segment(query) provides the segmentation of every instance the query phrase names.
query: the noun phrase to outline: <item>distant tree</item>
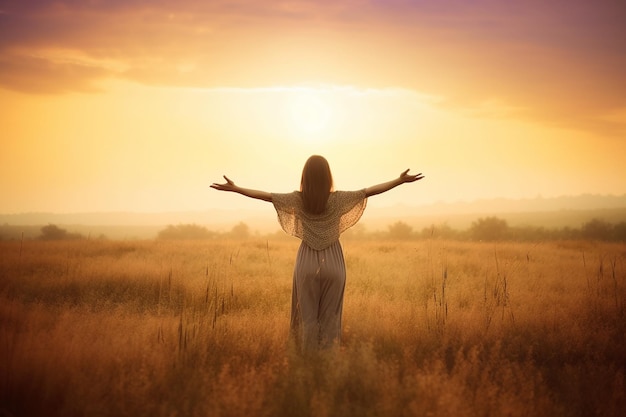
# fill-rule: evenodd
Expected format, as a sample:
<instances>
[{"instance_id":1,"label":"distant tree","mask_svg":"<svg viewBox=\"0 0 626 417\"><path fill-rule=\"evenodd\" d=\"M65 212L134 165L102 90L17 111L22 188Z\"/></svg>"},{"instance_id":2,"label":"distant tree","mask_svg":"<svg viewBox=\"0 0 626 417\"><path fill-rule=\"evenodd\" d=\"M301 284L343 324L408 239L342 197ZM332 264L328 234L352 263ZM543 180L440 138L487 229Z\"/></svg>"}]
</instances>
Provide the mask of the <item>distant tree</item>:
<instances>
[{"instance_id":1,"label":"distant tree","mask_svg":"<svg viewBox=\"0 0 626 417\"><path fill-rule=\"evenodd\" d=\"M612 232L613 226L609 223L603 220L595 218L584 224L581 229L581 233L582 237L588 239L607 240L611 239Z\"/></svg>"},{"instance_id":2,"label":"distant tree","mask_svg":"<svg viewBox=\"0 0 626 417\"><path fill-rule=\"evenodd\" d=\"M580 239L581 237L581 230L579 229L575 229L568 226L565 226L557 231L555 234L556 237L562 239L566 239L570 240L575 239Z\"/></svg>"},{"instance_id":3,"label":"distant tree","mask_svg":"<svg viewBox=\"0 0 626 417\"><path fill-rule=\"evenodd\" d=\"M622 222L615 224L613 228L613 232L614 240L625 242L626 242L626 222Z\"/></svg>"},{"instance_id":4,"label":"distant tree","mask_svg":"<svg viewBox=\"0 0 626 417\"><path fill-rule=\"evenodd\" d=\"M444 222L438 225L433 224L429 227L424 227L418 235L422 238L429 238L452 239L459 238L460 234L457 230L452 229L448 224Z\"/></svg>"},{"instance_id":5,"label":"distant tree","mask_svg":"<svg viewBox=\"0 0 626 417\"><path fill-rule=\"evenodd\" d=\"M390 237L394 239L408 239L412 237L413 231L412 227L405 223L401 221L397 221L397 222L389 226L388 227L388 232Z\"/></svg>"},{"instance_id":6,"label":"distant tree","mask_svg":"<svg viewBox=\"0 0 626 417\"><path fill-rule=\"evenodd\" d=\"M550 233L554 234L555 232L549 230L544 227L538 227L527 225L526 226L510 227L507 232L507 237L519 241L535 241L553 237Z\"/></svg>"},{"instance_id":7,"label":"distant tree","mask_svg":"<svg viewBox=\"0 0 626 417\"><path fill-rule=\"evenodd\" d=\"M157 238L166 240L187 239L210 239L215 237L217 233L209 231L207 228L193 224L180 224L178 225L169 225L163 230L158 233Z\"/></svg>"},{"instance_id":8,"label":"distant tree","mask_svg":"<svg viewBox=\"0 0 626 417\"><path fill-rule=\"evenodd\" d=\"M250 229L248 225L242 222L240 222L232 228L229 234L230 237L237 239L244 239L249 237L250 235Z\"/></svg>"},{"instance_id":9,"label":"distant tree","mask_svg":"<svg viewBox=\"0 0 626 417\"><path fill-rule=\"evenodd\" d=\"M494 217L488 217L484 218L480 218L472 224L469 231L472 238L479 240L483 240L490 241L503 239L507 237L509 230L508 224L505 220Z\"/></svg>"},{"instance_id":10,"label":"distant tree","mask_svg":"<svg viewBox=\"0 0 626 417\"><path fill-rule=\"evenodd\" d=\"M63 240L78 239L82 237L80 234L74 233L68 233L67 230L58 227L58 226L51 224L41 227L41 232L40 239L49 241L54 240Z\"/></svg>"}]
</instances>

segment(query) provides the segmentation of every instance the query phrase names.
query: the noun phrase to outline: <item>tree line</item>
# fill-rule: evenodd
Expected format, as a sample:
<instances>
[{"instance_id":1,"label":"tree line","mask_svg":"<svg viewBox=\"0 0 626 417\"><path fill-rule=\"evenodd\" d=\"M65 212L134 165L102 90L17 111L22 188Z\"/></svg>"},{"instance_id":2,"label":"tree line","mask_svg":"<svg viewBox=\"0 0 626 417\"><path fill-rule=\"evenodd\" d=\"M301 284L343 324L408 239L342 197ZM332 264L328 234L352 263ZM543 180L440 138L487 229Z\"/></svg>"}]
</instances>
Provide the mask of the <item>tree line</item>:
<instances>
[{"instance_id":1,"label":"tree line","mask_svg":"<svg viewBox=\"0 0 626 417\"><path fill-rule=\"evenodd\" d=\"M572 240L579 239L626 242L626 222L612 223L595 218L585 223L578 229L569 227L559 228L550 228L531 226L510 226L506 220L494 216L480 218L472 223L468 229L464 230L453 229L446 224L434 225L417 230L403 221L398 221L388 226L386 231L367 232L361 224L347 231L344 236L347 239L370 239L383 238L403 240L437 238L462 240L485 241L512 240L516 241L561 240ZM242 239L251 237L252 233L249 226L242 222L233 227L229 232L221 233L209 230L205 227L193 224L170 225L158 233L157 239L204 239L229 238ZM273 235L282 236L284 232L280 231Z\"/></svg>"},{"instance_id":2,"label":"tree line","mask_svg":"<svg viewBox=\"0 0 626 417\"><path fill-rule=\"evenodd\" d=\"M402 221L398 221L388 226L386 230L369 232L360 224L346 231L342 238L349 239L392 239L399 240L440 238L447 239L477 241L506 241L574 240L578 239L622 242L626 242L626 222L612 223L595 217L578 228L567 227L559 228L551 228L532 226L510 226L506 220L493 216L479 218L471 224L469 228L462 230L454 229L445 223L431 226L416 230L410 225ZM169 225L157 233L156 238L161 240L216 239L246 239L256 235L246 223L240 222L225 232L214 231L198 224L187 224ZM49 241L82 239L90 238L78 233L72 233L54 224L50 224L40 228L39 240ZM286 236L281 230L267 236L276 237ZM0 233L0 240L7 239L15 239L15 236L2 236L6 233ZM97 239L106 239L101 234Z\"/></svg>"},{"instance_id":3,"label":"tree line","mask_svg":"<svg viewBox=\"0 0 626 417\"><path fill-rule=\"evenodd\" d=\"M474 221L468 229L460 231L453 229L445 224L431 226L415 232L408 226L400 221L389 227L389 233L397 238L401 236L419 238L437 237L451 239L481 241L497 241L501 240L518 241L565 240L577 240L575 239L626 242L626 222L610 223L604 220L595 218L585 223L579 228L564 227L560 228L551 228L532 226L510 226L506 220L496 217L484 217Z\"/></svg>"}]
</instances>

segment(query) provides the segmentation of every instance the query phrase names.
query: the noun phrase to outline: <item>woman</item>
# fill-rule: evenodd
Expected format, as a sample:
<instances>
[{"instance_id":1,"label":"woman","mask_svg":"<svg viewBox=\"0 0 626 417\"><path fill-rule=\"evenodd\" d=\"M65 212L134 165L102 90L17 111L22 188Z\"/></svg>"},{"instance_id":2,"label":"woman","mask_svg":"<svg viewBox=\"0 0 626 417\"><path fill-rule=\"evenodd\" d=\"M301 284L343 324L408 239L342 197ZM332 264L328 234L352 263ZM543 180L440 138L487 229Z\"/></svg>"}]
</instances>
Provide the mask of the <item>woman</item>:
<instances>
[{"instance_id":1,"label":"woman","mask_svg":"<svg viewBox=\"0 0 626 417\"><path fill-rule=\"evenodd\" d=\"M346 274L344 258L339 239L340 234L359 220L366 206L367 198L387 191L399 185L423 179L423 174L409 175L407 169L396 179L357 191L334 191L332 176L328 162L322 156L314 155L307 160L302 171L300 191L282 194L242 188L225 176L226 183L210 185L213 189L235 192L251 198L272 202L277 212L279 223L285 232L302 240L297 255L293 278L291 325L292 333L303 350L310 351L330 346L340 341L342 311Z\"/></svg>"}]
</instances>

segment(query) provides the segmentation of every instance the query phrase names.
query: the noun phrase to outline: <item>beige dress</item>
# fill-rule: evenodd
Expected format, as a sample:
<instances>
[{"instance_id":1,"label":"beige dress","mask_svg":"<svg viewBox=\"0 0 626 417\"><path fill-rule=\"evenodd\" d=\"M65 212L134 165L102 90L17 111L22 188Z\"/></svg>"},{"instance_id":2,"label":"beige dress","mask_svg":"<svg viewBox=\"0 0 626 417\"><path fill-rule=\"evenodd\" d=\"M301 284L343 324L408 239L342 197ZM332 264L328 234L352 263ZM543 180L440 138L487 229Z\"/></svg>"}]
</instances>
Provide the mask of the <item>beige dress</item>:
<instances>
[{"instance_id":1,"label":"beige dress","mask_svg":"<svg viewBox=\"0 0 626 417\"><path fill-rule=\"evenodd\" d=\"M285 232L302 240L296 259L293 278L291 321L291 331L298 345L304 350L313 350L330 346L340 340L343 299L346 277L346 271L342 248L339 241L340 234L357 222L365 209L367 200L364 189L357 191L337 191L330 194L325 211L318 215L308 214L303 209L300 191L284 194L272 193L272 200L278 216L279 223Z\"/></svg>"}]
</instances>

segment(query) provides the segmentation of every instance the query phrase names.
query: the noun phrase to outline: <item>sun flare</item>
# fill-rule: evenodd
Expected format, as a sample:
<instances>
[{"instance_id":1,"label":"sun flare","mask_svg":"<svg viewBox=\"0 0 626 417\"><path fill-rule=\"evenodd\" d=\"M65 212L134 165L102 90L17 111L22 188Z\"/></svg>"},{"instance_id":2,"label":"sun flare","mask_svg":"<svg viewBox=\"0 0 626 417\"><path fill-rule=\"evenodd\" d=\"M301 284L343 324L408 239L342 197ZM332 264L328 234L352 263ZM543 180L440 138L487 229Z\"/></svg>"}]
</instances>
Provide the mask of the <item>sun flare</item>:
<instances>
[{"instance_id":1,"label":"sun flare","mask_svg":"<svg viewBox=\"0 0 626 417\"><path fill-rule=\"evenodd\" d=\"M331 117L331 109L329 104L318 93L311 91L303 91L293 98L289 106L292 125L298 133L308 135L318 133L324 131L327 127Z\"/></svg>"}]
</instances>

